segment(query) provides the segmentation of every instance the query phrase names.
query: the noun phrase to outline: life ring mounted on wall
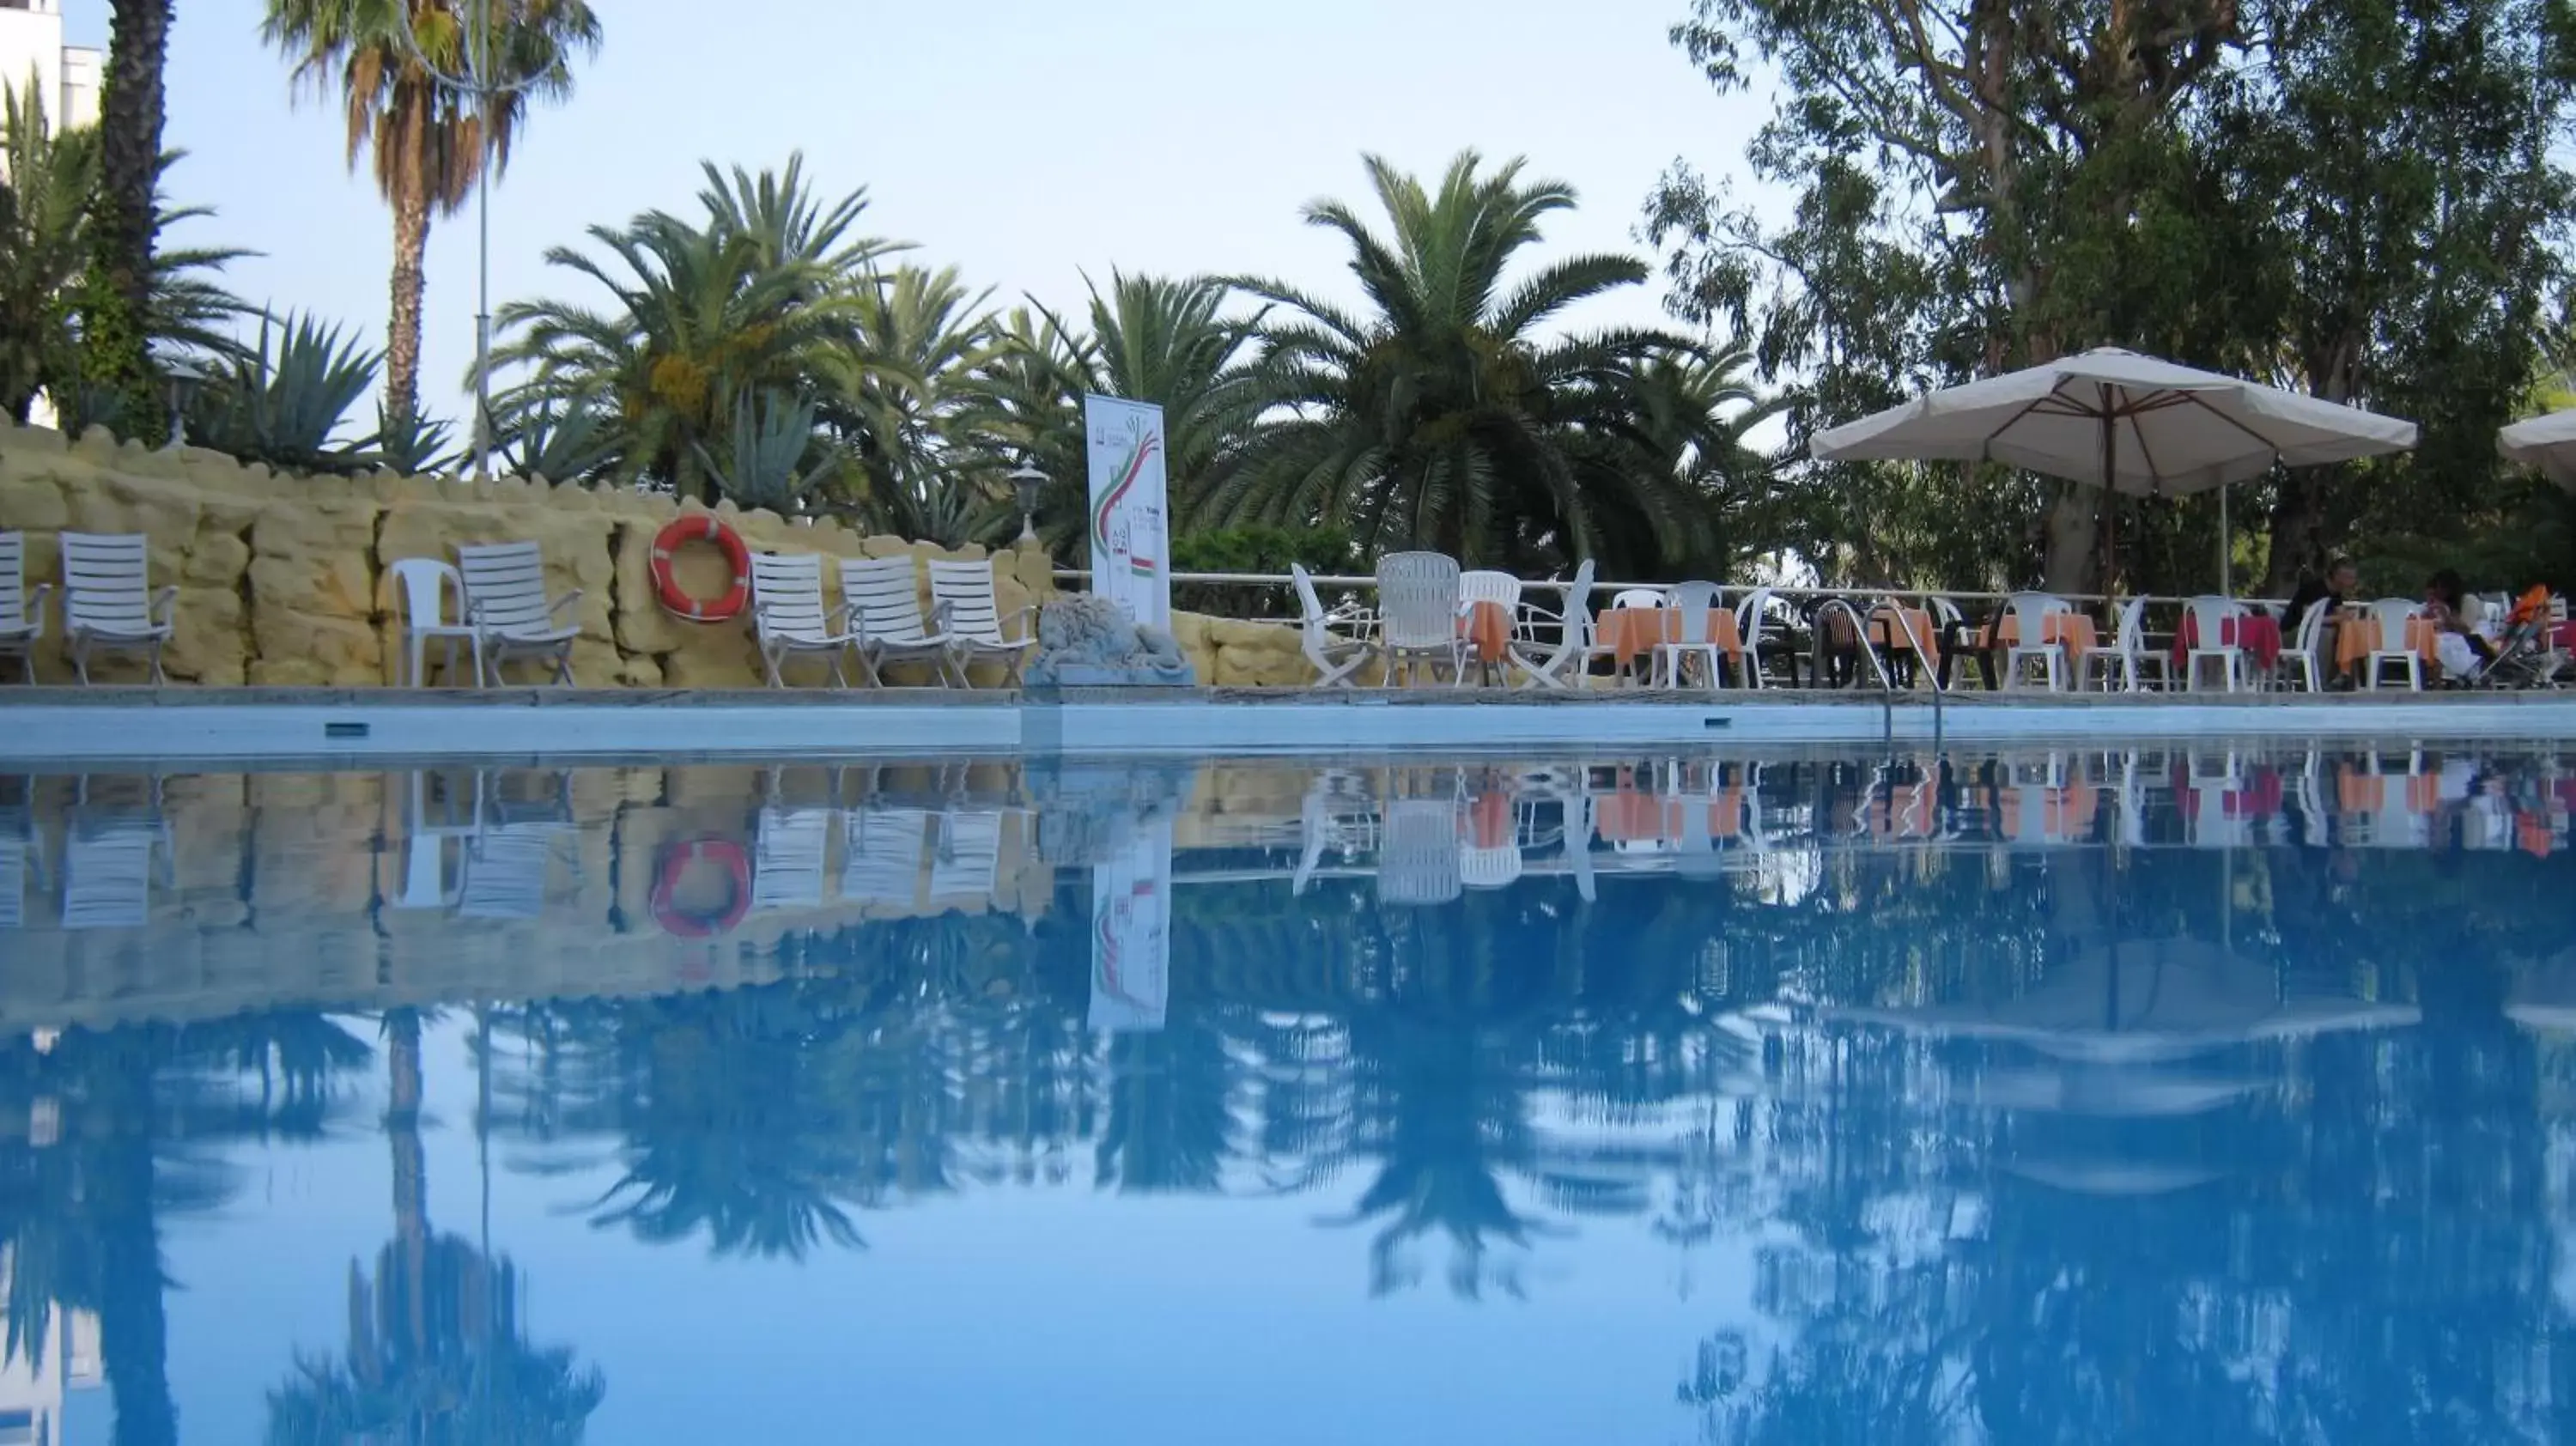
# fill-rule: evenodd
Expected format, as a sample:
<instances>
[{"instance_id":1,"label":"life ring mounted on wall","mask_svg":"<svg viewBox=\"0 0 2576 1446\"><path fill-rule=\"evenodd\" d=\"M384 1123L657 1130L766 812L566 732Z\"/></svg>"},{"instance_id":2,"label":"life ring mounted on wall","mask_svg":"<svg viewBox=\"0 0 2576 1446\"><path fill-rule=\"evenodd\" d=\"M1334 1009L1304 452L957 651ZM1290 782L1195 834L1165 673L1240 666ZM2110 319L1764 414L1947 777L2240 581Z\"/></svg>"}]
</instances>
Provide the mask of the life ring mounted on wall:
<instances>
[{"instance_id":1,"label":"life ring mounted on wall","mask_svg":"<svg viewBox=\"0 0 2576 1446\"><path fill-rule=\"evenodd\" d=\"M750 863L742 844L710 836L664 846L659 856L650 903L652 915L665 932L677 938L703 939L725 934L737 927L749 911L753 893ZM731 889L722 910L692 911L681 909L675 898L686 875L702 861L726 872Z\"/></svg>"},{"instance_id":2,"label":"life ring mounted on wall","mask_svg":"<svg viewBox=\"0 0 2576 1446\"><path fill-rule=\"evenodd\" d=\"M736 530L711 513L691 513L666 524L654 537L650 557L650 576L661 606L672 614L696 622L721 622L738 616L748 604L750 589L750 553ZM725 593L711 599L695 598L679 586L674 576L673 555L680 547L701 539L721 550L732 570L732 583Z\"/></svg>"}]
</instances>

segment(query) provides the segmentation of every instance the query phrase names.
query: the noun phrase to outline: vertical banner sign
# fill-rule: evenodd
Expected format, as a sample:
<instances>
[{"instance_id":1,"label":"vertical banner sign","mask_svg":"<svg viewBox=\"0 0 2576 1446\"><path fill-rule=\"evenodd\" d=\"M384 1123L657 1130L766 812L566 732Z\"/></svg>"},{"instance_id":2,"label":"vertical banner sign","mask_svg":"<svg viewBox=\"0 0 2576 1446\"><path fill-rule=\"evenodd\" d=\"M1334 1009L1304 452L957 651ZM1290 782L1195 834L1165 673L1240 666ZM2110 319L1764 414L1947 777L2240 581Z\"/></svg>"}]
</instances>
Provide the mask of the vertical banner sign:
<instances>
[{"instance_id":1,"label":"vertical banner sign","mask_svg":"<svg viewBox=\"0 0 2576 1446\"><path fill-rule=\"evenodd\" d=\"M1090 551L1093 593L1126 604L1137 623L1167 629L1170 624L1170 566L1164 414L1160 406L1088 394L1085 399L1090 513Z\"/></svg>"},{"instance_id":2,"label":"vertical banner sign","mask_svg":"<svg viewBox=\"0 0 2576 1446\"><path fill-rule=\"evenodd\" d=\"M1088 1023L1096 1031L1157 1031L1163 1028L1168 994L1172 876L1173 820L1167 815L1138 822L1126 840L1094 867L1093 956Z\"/></svg>"}]
</instances>

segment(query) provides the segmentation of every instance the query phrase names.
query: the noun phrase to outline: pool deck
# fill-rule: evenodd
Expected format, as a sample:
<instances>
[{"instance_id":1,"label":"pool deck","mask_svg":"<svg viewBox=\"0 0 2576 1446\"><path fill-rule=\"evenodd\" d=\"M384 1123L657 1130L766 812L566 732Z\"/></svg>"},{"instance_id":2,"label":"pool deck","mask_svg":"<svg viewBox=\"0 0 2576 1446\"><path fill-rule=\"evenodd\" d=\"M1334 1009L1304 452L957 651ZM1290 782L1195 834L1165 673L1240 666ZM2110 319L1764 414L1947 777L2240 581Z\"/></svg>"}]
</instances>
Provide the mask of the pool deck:
<instances>
[{"instance_id":1,"label":"pool deck","mask_svg":"<svg viewBox=\"0 0 2576 1446\"><path fill-rule=\"evenodd\" d=\"M2142 695L1948 694L1793 690L1514 692L1490 689L1304 690L1101 688L1040 692L914 690L664 690L0 687L0 764L271 760L349 763L409 758L578 759L1064 754L1122 756L1504 749L1538 746L1700 746L1727 741L1814 743L2071 741L2109 737L2152 739L2470 739L2576 741L2576 692Z\"/></svg>"}]
</instances>

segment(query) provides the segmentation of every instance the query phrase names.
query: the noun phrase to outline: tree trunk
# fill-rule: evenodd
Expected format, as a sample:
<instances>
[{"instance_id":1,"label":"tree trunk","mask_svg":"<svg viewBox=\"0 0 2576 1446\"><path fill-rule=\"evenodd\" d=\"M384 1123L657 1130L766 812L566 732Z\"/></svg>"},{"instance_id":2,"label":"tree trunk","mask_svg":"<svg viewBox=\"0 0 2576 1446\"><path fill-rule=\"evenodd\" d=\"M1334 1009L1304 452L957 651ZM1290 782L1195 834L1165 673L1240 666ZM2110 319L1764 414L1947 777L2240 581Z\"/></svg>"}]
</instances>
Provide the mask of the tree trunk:
<instances>
[{"instance_id":1,"label":"tree trunk","mask_svg":"<svg viewBox=\"0 0 2576 1446\"><path fill-rule=\"evenodd\" d=\"M431 208L425 180L406 186L405 193L394 201L394 255L391 273L391 306L387 333L385 410L389 417L418 416L422 313L425 290L425 250L431 223Z\"/></svg>"},{"instance_id":2,"label":"tree trunk","mask_svg":"<svg viewBox=\"0 0 2576 1446\"><path fill-rule=\"evenodd\" d=\"M2056 593L2088 594L2101 591L2101 520L2108 492L2067 482L2057 482L2046 512L2042 587Z\"/></svg>"},{"instance_id":3,"label":"tree trunk","mask_svg":"<svg viewBox=\"0 0 2576 1446\"><path fill-rule=\"evenodd\" d=\"M147 325L156 228L154 201L165 114L164 74L173 0L111 0L111 37L99 129L101 172L92 214L92 254L85 292L83 326L84 376L92 384L112 387L125 399L125 429L129 435L157 441L167 428L149 364Z\"/></svg>"},{"instance_id":4,"label":"tree trunk","mask_svg":"<svg viewBox=\"0 0 2576 1446\"><path fill-rule=\"evenodd\" d=\"M115 1134L101 1152L94 1199L100 1238L99 1322L101 1359L114 1410L113 1446L176 1446L176 1413L167 1373L166 1281L158 1244L151 1065L139 1056L124 1063L115 1086L129 1117L115 1120Z\"/></svg>"},{"instance_id":5,"label":"tree trunk","mask_svg":"<svg viewBox=\"0 0 2576 1446\"><path fill-rule=\"evenodd\" d=\"M389 1086L386 1126L391 1155L396 1247L403 1272L405 1293L411 1318L406 1322L414 1346L426 1342L427 1250L430 1233L427 1213L425 1152L420 1133L422 1094L420 1016L415 1010L397 1009L386 1015Z\"/></svg>"}]
</instances>

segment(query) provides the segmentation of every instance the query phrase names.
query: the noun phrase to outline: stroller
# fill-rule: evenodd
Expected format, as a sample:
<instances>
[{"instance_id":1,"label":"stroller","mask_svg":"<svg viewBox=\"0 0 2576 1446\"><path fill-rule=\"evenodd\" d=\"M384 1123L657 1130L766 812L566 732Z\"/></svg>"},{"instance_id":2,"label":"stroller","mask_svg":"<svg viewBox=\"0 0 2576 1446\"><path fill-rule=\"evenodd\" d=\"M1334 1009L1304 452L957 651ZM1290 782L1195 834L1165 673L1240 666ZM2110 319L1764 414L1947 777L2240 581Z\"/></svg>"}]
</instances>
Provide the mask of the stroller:
<instances>
[{"instance_id":1,"label":"stroller","mask_svg":"<svg viewBox=\"0 0 2576 1446\"><path fill-rule=\"evenodd\" d=\"M2495 642L2495 657L2470 680L2477 686L2502 689L2558 688L2570 668L2570 656L2555 645L2551 594L2546 587L2535 587L2518 599L2508 615L2503 635Z\"/></svg>"}]
</instances>

